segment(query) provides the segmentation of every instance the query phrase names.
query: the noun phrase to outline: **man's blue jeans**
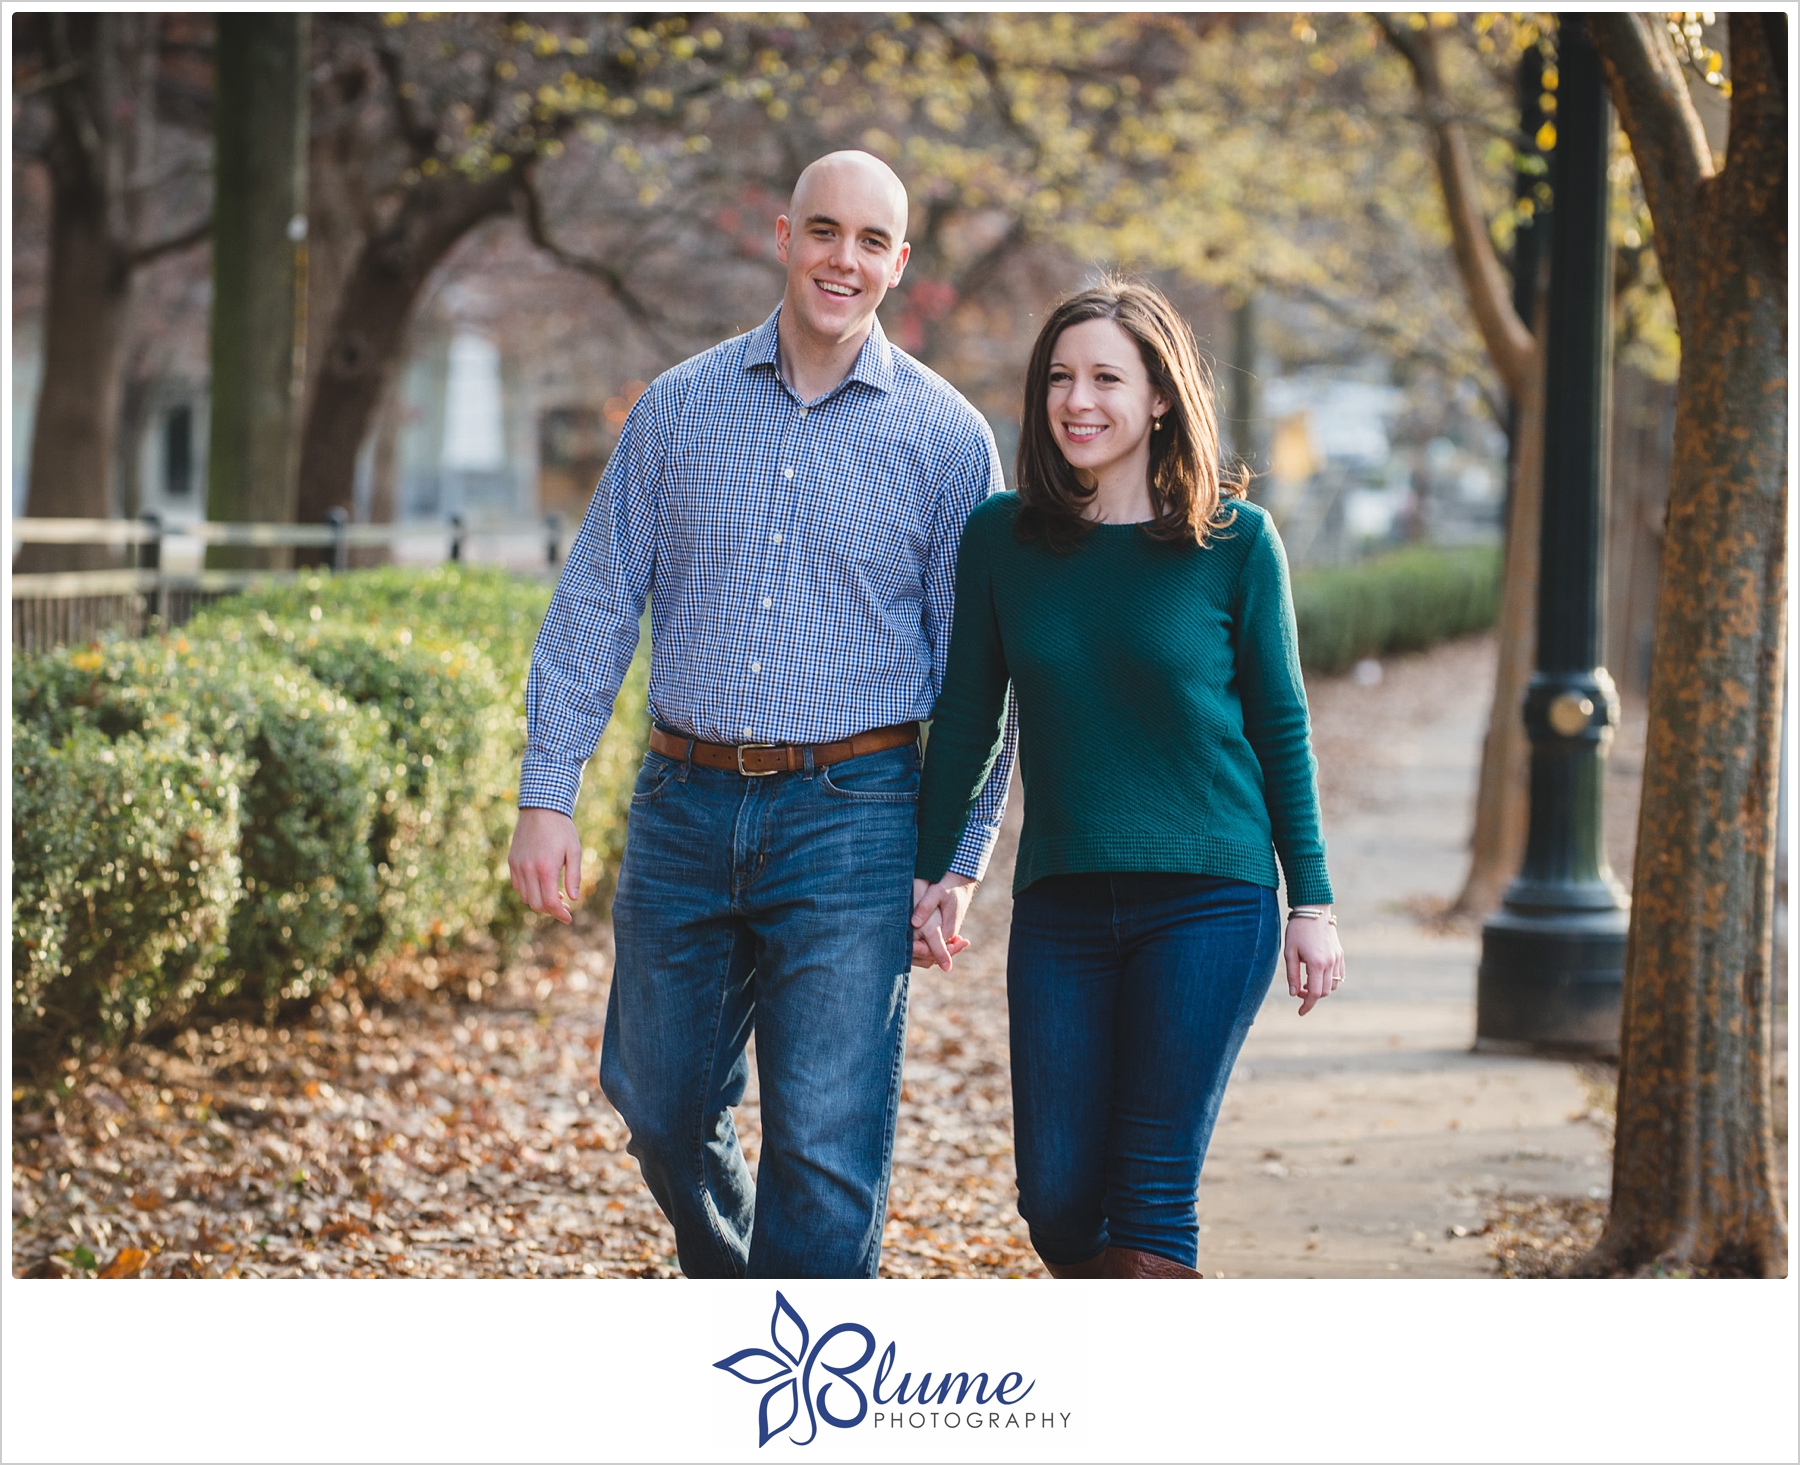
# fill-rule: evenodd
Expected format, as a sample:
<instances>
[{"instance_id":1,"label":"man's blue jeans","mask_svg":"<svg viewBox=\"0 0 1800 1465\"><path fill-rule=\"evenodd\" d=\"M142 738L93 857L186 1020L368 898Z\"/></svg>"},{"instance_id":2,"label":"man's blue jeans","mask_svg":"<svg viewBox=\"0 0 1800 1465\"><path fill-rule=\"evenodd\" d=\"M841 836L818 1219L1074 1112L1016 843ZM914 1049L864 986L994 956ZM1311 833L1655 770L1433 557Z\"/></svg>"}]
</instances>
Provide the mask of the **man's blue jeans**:
<instances>
[{"instance_id":1,"label":"man's blue jeans","mask_svg":"<svg viewBox=\"0 0 1800 1465\"><path fill-rule=\"evenodd\" d=\"M1201 1166L1232 1067L1272 980L1279 930L1274 891L1239 881L1192 874L1101 873L1049 877L1033 883L1015 901L1008 962L1008 988L1019 1207L1040 1257L1059 1266L1085 1262L1110 1244L1156 1254L1193 1267L1197 1251L1196 1199Z\"/></svg>"},{"instance_id":2,"label":"man's blue jeans","mask_svg":"<svg viewBox=\"0 0 1800 1465\"><path fill-rule=\"evenodd\" d=\"M910 916L920 753L912 746L857 757L821 770L748 777L649 754L636 782L613 915L617 954L601 1064L601 1085L631 1130L629 1149L676 1234L682 1271L690 1277L873 1277L878 1269L899 1092L911 954ZM746 1044L755 1030L763 1141L754 1184L730 1114L749 1078Z\"/></svg>"}]
</instances>

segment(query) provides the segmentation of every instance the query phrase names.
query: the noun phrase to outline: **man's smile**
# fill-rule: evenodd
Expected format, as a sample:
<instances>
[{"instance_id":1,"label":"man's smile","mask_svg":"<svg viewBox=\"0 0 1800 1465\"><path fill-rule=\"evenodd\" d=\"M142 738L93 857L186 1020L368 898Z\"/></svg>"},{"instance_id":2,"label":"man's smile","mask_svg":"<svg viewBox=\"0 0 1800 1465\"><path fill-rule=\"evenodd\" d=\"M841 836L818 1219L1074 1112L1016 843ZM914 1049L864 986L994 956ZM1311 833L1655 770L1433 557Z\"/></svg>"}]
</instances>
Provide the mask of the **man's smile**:
<instances>
[{"instance_id":1,"label":"man's smile","mask_svg":"<svg viewBox=\"0 0 1800 1465\"><path fill-rule=\"evenodd\" d=\"M841 282L816 279L814 283L824 292L837 298L848 298L860 293L858 288L846 283Z\"/></svg>"}]
</instances>

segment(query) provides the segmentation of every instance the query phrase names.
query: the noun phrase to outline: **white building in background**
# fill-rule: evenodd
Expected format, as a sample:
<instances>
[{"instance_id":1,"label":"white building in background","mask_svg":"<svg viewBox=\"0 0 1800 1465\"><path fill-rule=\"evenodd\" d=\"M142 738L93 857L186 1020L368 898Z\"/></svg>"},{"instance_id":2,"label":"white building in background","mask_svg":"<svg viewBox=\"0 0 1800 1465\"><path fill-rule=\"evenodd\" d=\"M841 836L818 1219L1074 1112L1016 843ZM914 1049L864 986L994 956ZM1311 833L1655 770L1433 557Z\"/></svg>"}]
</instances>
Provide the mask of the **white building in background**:
<instances>
[{"instance_id":1,"label":"white building in background","mask_svg":"<svg viewBox=\"0 0 1800 1465\"><path fill-rule=\"evenodd\" d=\"M503 471L507 462L501 358L498 347L486 338L467 330L456 333L448 346L445 386L445 428L441 462L444 472L483 476Z\"/></svg>"},{"instance_id":2,"label":"white building in background","mask_svg":"<svg viewBox=\"0 0 1800 1465\"><path fill-rule=\"evenodd\" d=\"M1277 519L1293 562L1336 560L1406 538L1449 544L1491 542L1498 532L1507 442L1497 428L1474 433L1467 448L1440 436L1423 445L1394 443L1395 424L1415 406L1404 389L1379 382L1313 371L1270 380L1264 390L1265 409L1272 422L1269 486L1264 499Z\"/></svg>"},{"instance_id":3,"label":"white building in background","mask_svg":"<svg viewBox=\"0 0 1800 1465\"><path fill-rule=\"evenodd\" d=\"M210 421L207 384L162 377L150 384L143 416L144 429L136 447L135 479L140 513L155 513L170 525L207 519L207 479Z\"/></svg>"},{"instance_id":4,"label":"white building in background","mask_svg":"<svg viewBox=\"0 0 1800 1465\"><path fill-rule=\"evenodd\" d=\"M1273 422L1269 503L1295 564L1322 555L1332 559L1351 545L1387 538L1411 502L1410 468L1395 452L1389 431L1405 407L1405 392L1385 384L1314 373L1271 379L1264 389L1264 408Z\"/></svg>"},{"instance_id":5,"label":"white building in background","mask_svg":"<svg viewBox=\"0 0 1800 1465\"><path fill-rule=\"evenodd\" d=\"M517 520L537 513L538 448L535 416L497 343L472 328L458 327L447 335L423 342L405 364L399 386L400 429L395 447L399 517L411 519Z\"/></svg>"}]
</instances>

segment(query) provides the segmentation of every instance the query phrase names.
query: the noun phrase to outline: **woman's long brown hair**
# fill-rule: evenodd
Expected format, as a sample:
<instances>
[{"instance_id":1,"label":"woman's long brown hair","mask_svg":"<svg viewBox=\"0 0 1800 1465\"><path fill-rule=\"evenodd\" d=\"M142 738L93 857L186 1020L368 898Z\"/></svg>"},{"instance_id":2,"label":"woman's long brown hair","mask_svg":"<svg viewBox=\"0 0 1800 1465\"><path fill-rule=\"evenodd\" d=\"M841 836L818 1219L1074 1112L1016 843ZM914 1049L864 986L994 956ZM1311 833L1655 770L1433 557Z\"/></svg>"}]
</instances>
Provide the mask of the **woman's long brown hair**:
<instances>
[{"instance_id":1,"label":"woman's long brown hair","mask_svg":"<svg viewBox=\"0 0 1800 1465\"><path fill-rule=\"evenodd\" d=\"M1247 473L1234 480L1222 478L1219 466L1219 432L1210 381L1190 328L1163 293L1147 283L1111 279L1066 298L1049 317L1036 340L1027 371L1016 476L1022 506L1014 528L1020 540L1042 542L1055 551L1070 551L1082 542L1093 522L1083 517L1095 490L1084 487L1058 445L1048 417L1048 379L1056 343L1068 327L1099 318L1113 321L1136 342L1154 392L1170 403L1160 431L1151 435L1148 489L1154 517L1141 527L1154 539L1204 546L1213 533L1231 521L1224 500L1245 496Z\"/></svg>"}]
</instances>

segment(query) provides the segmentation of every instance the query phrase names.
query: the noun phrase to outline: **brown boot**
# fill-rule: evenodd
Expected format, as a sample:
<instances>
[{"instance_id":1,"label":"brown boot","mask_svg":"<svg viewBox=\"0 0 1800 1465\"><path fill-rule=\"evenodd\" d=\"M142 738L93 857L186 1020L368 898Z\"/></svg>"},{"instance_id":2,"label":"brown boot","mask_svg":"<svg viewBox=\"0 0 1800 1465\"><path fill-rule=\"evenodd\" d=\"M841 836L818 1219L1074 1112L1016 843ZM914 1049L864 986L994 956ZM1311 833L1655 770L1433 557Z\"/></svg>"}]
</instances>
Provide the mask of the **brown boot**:
<instances>
[{"instance_id":1,"label":"brown boot","mask_svg":"<svg viewBox=\"0 0 1800 1465\"><path fill-rule=\"evenodd\" d=\"M1073 1264L1057 1264L1044 1260L1043 1264L1053 1278L1061 1279L1082 1278L1099 1278L1106 1275L1104 1268L1108 1252L1103 1250L1087 1260Z\"/></svg>"},{"instance_id":2,"label":"brown boot","mask_svg":"<svg viewBox=\"0 0 1800 1465\"><path fill-rule=\"evenodd\" d=\"M1146 1279L1179 1278L1204 1278L1203 1273L1157 1254L1116 1246L1108 1249L1099 1260L1104 1264L1097 1275L1107 1278Z\"/></svg>"}]
</instances>

